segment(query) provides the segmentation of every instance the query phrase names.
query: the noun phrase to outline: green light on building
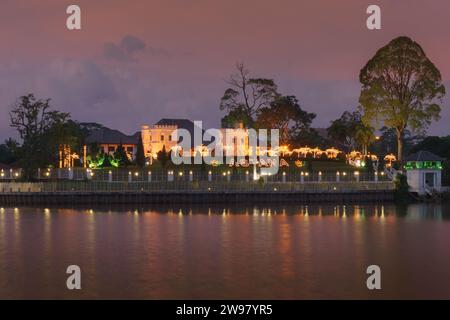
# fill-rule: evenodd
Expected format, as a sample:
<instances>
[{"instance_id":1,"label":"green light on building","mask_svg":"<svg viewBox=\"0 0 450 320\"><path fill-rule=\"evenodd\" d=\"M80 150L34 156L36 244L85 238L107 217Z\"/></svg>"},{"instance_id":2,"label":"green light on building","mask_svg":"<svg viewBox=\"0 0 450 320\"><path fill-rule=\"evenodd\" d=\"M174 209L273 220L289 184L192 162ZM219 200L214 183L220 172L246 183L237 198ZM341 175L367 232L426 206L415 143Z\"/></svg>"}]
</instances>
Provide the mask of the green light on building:
<instances>
[{"instance_id":1,"label":"green light on building","mask_svg":"<svg viewBox=\"0 0 450 320\"><path fill-rule=\"evenodd\" d=\"M406 170L419 170L423 169L432 170L442 170L442 162L440 161L408 161L405 166L404 166Z\"/></svg>"}]
</instances>

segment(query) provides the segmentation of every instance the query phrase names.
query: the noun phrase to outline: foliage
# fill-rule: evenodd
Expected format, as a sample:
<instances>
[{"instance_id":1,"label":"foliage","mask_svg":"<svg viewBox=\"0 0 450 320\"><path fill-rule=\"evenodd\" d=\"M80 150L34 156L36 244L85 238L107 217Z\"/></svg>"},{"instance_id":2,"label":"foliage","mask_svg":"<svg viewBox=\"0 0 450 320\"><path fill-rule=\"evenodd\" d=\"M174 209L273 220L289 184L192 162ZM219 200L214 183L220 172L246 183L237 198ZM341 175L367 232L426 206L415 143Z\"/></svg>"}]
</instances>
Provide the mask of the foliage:
<instances>
[{"instance_id":1,"label":"foliage","mask_svg":"<svg viewBox=\"0 0 450 320\"><path fill-rule=\"evenodd\" d=\"M395 178L394 181L395 191L395 195L396 199L402 201L407 199L408 197L409 190L409 186L407 182L407 178L405 174L398 173Z\"/></svg>"},{"instance_id":2,"label":"foliage","mask_svg":"<svg viewBox=\"0 0 450 320\"><path fill-rule=\"evenodd\" d=\"M355 137L355 142L356 140L358 146L360 147L363 154L368 154L368 149L369 147L375 140L374 128L366 125L363 123L359 123L356 128Z\"/></svg>"},{"instance_id":3,"label":"foliage","mask_svg":"<svg viewBox=\"0 0 450 320\"><path fill-rule=\"evenodd\" d=\"M223 128L235 128L237 123L242 123L245 129L246 128L253 128L255 125L254 120L250 117L248 115L245 111L243 107L237 107L232 110L230 110L228 114L224 117L221 120L222 129Z\"/></svg>"},{"instance_id":4,"label":"foliage","mask_svg":"<svg viewBox=\"0 0 450 320\"><path fill-rule=\"evenodd\" d=\"M415 132L424 132L433 120L438 120L441 108L439 104L445 94L445 88L442 82L440 72L428 58L419 44L407 37L398 37L385 46L378 50L374 57L364 66L360 73L360 80L362 87L360 98L361 109L365 112L363 119L367 125L383 122L385 126L396 130L398 149L398 159L402 161L403 149L403 137L405 129L409 128Z\"/></svg>"},{"instance_id":5,"label":"foliage","mask_svg":"<svg viewBox=\"0 0 450 320\"><path fill-rule=\"evenodd\" d=\"M229 124L231 120L236 118L240 121L249 122L250 119L255 119L262 108L269 107L273 101L277 99L279 95L277 86L273 80L262 78L252 78L248 69L246 69L243 63L239 63L236 65L237 73L231 76L227 82L230 87L226 89L224 94L221 99L220 104L220 110L230 111L229 118L224 120Z\"/></svg>"},{"instance_id":6,"label":"foliage","mask_svg":"<svg viewBox=\"0 0 450 320\"><path fill-rule=\"evenodd\" d=\"M144 152L144 148L143 144L142 137L143 136L139 135L139 139L137 147L136 157L135 161L137 166L143 168L145 165L146 161Z\"/></svg>"},{"instance_id":7,"label":"foliage","mask_svg":"<svg viewBox=\"0 0 450 320\"><path fill-rule=\"evenodd\" d=\"M113 161L114 161L120 165L118 166L128 166L130 163L128 156L122 144L120 143L113 155Z\"/></svg>"},{"instance_id":8,"label":"foliage","mask_svg":"<svg viewBox=\"0 0 450 320\"><path fill-rule=\"evenodd\" d=\"M257 117L257 124L258 128L269 129L279 129L280 135L280 145L286 145L292 143L294 138L310 132L310 127L313 120L316 116L314 113L309 113L303 110L298 103L298 99L294 96L282 96L273 101L269 107L262 107Z\"/></svg>"},{"instance_id":9,"label":"foliage","mask_svg":"<svg viewBox=\"0 0 450 320\"><path fill-rule=\"evenodd\" d=\"M81 128L77 122L68 119L67 121L55 123L46 133L44 136L44 140L49 152L49 158L46 160L50 163L57 164L59 160L59 147L64 145L70 148L71 153L75 153L82 149L82 146L86 137L86 132ZM63 152L62 156L65 158L69 157L70 155Z\"/></svg>"},{"instance_id":10,"label":"foliage","mask_svg":"<svg viewBox=\"0 0 450 320\"><path fill-rule=\"evenodd\" d=\"M165 146L163 146L162 150L157 153L157 159L161 164L164 169L167 165L169 161L170 157L167 151L166 150Z\"/></svg>"},{"instance_id":11,"label":"foliage","mask_svg":"<svg viewBox=\"0 0 450 320\"><path fill-rule=\"evenodd\" d=\"M104 165L105 160L107 156L102 152L98 152L100 153L92 154L87 156L87 161L89 168L94 169L103 167Z\"/></svg>"},{"instance_id":12,"label":"foliage","mask_svg":"<svg viewBox=\"0 0 450 320\"><path fill-rule=\"evenodd\" d=\"M350 151L356 148L356 133L362 121L362 117L359 111L352 112L346 111L341 115L341 117L331 122L331 126L327 128L328 137L336 143L340 144L346 147L348 151Z\"/></svg>"},{"instance_id":13,"label":"foliage","mask_svg":"<svg viewBox=\"0 0 450 320\"><path fill-rule=\"evenodd\" d=\"M36 99L33 94L20 97L13 106L10 112L10 125L17 130L22 141L18 154L20 164L23 169L23 175L24 179L29 180L37 168L44 166L51 162L53 147L49 142L50 136L56 139L53 129L67 122L70 116L68 113L64 113L50 109L50 99L44 100Z\"/></svg>"},{"instance_id":14,"label":"foliage","mask_svg":"<svg viewBox=\"0 0 450 320\"><path fill-rule=\"evenodd\" d=\"M10 164L18 160L17 156L19 151L20 146L19 145L16 141L10 138L4 141L4 143L0 145L0 163Z\"/></svg>"}]
</instances>

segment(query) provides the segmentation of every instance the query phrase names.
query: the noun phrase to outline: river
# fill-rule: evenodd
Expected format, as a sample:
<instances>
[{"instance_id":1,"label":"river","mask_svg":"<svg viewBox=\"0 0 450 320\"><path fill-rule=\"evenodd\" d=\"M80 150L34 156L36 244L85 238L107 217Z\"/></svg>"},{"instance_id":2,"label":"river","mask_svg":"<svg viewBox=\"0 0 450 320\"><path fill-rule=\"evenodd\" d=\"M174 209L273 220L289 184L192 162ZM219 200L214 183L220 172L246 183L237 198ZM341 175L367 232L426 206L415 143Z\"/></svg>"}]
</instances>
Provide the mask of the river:
<instances>
[{"instance_id":1,"label":"river","mask_svg":"<svg viewBox=\"0 0 450 320\"><path fill-rule=\"evenodd\" d=\"M396 206L392 204L261 206L210 207L180 207L176 205L142 208L127 207L113 208L0 208L0 299L285 299L357 299L450 298L450 204L417 204L406 206ZM66 286L66 270L69 265L78 265L81 270L81 290L68 290ZM381 290L369 291L366 285L368 265L378 265L381 269Z\"/></svg>"}]
</instances>

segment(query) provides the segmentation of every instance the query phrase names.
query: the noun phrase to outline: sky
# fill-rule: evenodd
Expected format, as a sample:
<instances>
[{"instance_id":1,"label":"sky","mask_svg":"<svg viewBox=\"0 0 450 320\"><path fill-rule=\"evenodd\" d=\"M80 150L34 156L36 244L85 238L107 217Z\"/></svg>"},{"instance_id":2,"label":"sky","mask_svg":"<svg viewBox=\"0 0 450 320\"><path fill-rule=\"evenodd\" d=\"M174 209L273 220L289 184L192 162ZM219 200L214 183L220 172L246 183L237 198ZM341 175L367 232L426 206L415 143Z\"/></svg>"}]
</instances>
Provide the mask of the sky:
<instances>
[{"instance_id":1,"label":"sky","mask_svg":"<svg viewBox=\"0 0 450 320\"><path fill-rule=\"evenodd\" d=\"M162 118L184 118L203 121L205 128L217 128L224 113L219 108L219 101L227 85L225 81L234 71L236 62L243 62L254 77L274 78L282 94L296 95L303 109L317 114L313 127L325 127L346 110L354 110L358 105L360 86L358 81L359 71L378 49L397 36L409 36L419 43L433 62L441 71L444 83L450 91L450 5L449 0L339 0L109 0L2 0L0 6L0 141L15 134L9 126L8 112L18 97L32 92L39 98L51 98L53 108L71 113L73 119L100 123L128 134L138 131L141 125L155 123ZM442 106L441 120L430 127L429 135L450 135L450 92ZM371 4L380 5L382 12L382 30L368 30L366 26L366 9ZM70 31L66 29L66 8L72 4L80 5L82 29Z\"/></svg>"}]
</instances>

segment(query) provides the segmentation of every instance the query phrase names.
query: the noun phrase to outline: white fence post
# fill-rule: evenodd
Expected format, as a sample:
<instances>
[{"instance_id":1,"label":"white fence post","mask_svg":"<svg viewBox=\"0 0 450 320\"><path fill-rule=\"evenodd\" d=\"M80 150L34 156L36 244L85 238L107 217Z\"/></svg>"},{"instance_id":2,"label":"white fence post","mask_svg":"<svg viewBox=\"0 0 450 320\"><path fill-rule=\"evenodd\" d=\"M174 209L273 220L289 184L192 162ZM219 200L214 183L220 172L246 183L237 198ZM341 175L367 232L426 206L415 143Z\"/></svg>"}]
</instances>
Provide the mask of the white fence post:
<instances>
[{"instance_id":1,"label":"white fence post","mask_svg":"<svg viewBox=\"0 0 450 320\"><path fill-rule=\"evenodd\" d=\"M92 180L93 174L92 170L91 169L87 169L86 172L86 177L88 180Z\"/></svg>"}]
</instances>

